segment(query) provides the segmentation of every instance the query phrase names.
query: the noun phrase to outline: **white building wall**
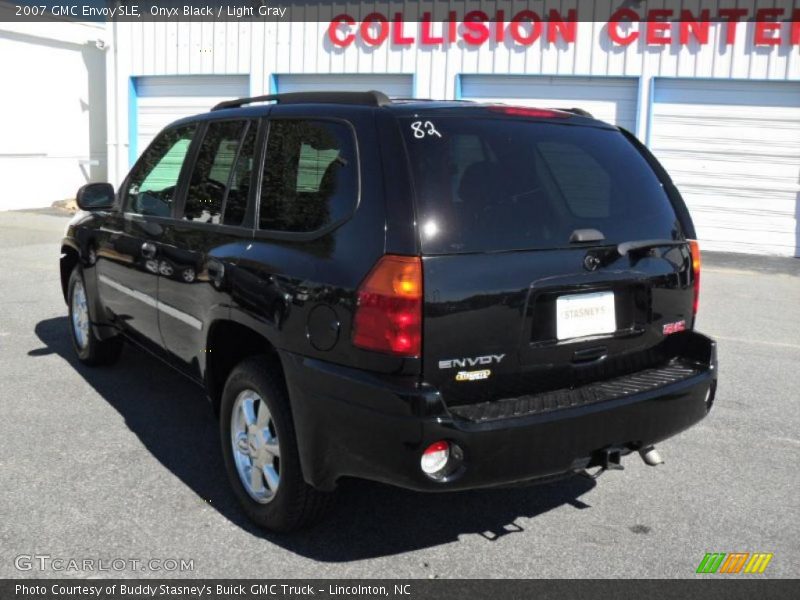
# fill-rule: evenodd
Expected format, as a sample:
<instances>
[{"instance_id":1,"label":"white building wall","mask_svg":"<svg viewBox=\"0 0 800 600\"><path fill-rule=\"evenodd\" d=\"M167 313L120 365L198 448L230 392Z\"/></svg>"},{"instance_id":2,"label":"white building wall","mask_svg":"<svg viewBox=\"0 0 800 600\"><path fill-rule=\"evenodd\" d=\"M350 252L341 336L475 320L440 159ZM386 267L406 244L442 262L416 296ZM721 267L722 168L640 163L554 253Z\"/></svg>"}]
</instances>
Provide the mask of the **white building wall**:
<instances>
[{"instance_id":1,"label":"white building wall","mask_svg":"<svg viewBox=\"0 0 800 600\"><path fill-rule=\"evenodd\" d=\"M70 198L80 186L89 181L101 181L107 179L105 68L105 55L96 42L105 36L105 26L79 23L18 23L0 22L0 169L0 210L49 206L53 201Z\"/></svg>"},{"instance_id":2,"label":"white building wall","mask_svg":"<svg viewBox=\"0 0 800 600\"><path fill-rule=\"evenodd\" d=\"M333 47L327 36L328 20L315 22L197 23L117 23L112 25L117 42L109 59L116 69L114 93L109 96L109 112L115 123L115 164L111 177L116 182L128 167L127 95L130 76L169 74L250 74L252 95L270 93L270 77L274 74L309 73L400 73L414 75L416 96L450 100L457 95L457 74L515 74L631 76L640 78L637 132L642 139L647 139L647 116L652 77L681 77L735 79L800 80L800 48L796 46L753 46L754 22L740 23L735 45L724 45L725 25L712 22L709 44L703 45L692 42L685 46L646 46L641 35L638 41L624 48L610 43L605 22L580 22L574 44L550 43L541 39L529 47L519 47L510 42L473 47L460 43L438 47L410 46L401 48L387 42L378 47L367 47L357 42L344 49ZM697 12L701 6L716 12L717 1L688 0L683 7ZM545 9L558 8L565 14L572 2L545 1ZM781 34L788 39L789 23L783 23ZM777 0L776 5L791 7L791 0ZM375 10L387 13L389 8L378 2ZM719 5L727 6L732 3L720 0Z\"/></svg>"}]
</instances>

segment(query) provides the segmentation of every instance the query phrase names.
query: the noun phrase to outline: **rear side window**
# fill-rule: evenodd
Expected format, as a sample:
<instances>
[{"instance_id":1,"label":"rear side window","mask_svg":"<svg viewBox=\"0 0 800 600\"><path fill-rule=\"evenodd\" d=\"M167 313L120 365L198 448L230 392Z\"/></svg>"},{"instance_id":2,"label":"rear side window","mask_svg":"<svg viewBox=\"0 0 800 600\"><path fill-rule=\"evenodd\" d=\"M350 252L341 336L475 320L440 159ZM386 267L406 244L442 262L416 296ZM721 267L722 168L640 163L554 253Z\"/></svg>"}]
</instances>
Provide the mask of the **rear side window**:
<instances>
[{"instance_id":1,"label":"rear side window","mask_svg":"<svg viewBox=\"0 0 800 600\"><path fill-rule=\"evenodd\" d=\"M288 232L313 232L344 219L354 210L358 197L358 168L355 142L351 129L345 124L319 120L281 119L272 121L270 125L262 186L259 220L261 229Z\"/></svg>"},{"instance_id":2,"label":"rear side window","mask_svg":"<svg viewBox=\"0 0 800 600\"><path fill-rule=\"evenodd\" d=\"M258 127L256 121L251 121L242 143L240 151L233 170L229 186L227 199L223 207L223 222L227 225L241 225L245 217L252 181Z\"/></svg>"},{"instance_id":3,"label":"rear side window","mask_svg":"<svg viewBox=\"0 0 800 600\"><path fill-rule=\"evenodd\" d=\"M256 123L247 121L223 121L209 123L190 177L183 218L187 220L216 224L222 223L240 225L243 218L250 186Z\"/></svg>"},{"instance_id":4,"label":"rear side window","mask_svg":"<svg viewBox=\"0 0 800 600\"><path fill-rule=\"evenodd\" d=\"M608 244L641 239L673 239L681 233L676 216L657 177L641 155L618 130L504 118L476 118L442 117L424 119L420 130L420 119L401 119L415 190L422 248L428 254L559 248L568 247L571 234L575 229L593 228L602 232Z\"/></svg>"},{"instance_id":5,"label":"rear side window","mask_svg":"<svg viewBox=\"0 0 800 600\"><path fill-rule=\"evenodd\" d=\"M195 124L167 130L161 133L148 148L137 162L132 171L127 184L124 211L144 215L170 217L172 212L172 204L181 169L196 128Z\"/></svg>"}]
</instances>

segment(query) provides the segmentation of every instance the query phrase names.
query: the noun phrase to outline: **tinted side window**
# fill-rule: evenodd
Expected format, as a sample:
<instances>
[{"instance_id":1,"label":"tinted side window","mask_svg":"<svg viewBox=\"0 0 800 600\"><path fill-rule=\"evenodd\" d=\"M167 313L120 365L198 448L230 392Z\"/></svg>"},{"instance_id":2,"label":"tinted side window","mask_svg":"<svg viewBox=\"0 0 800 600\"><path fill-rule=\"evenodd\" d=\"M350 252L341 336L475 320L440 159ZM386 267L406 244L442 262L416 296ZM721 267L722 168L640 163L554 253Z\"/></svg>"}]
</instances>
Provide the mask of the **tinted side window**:
<instances>
[{"instance_id":1,"label":"tinted side window","mask_svg":"<svg viewBox=\"0 0 800 600\"><path fill-rule=\"evenodd\" d=\"M207 129L195 163L193 167L187 194L183 218L187 220L218 224L221 220L224 203L228 195L231 175L238 156L243 136L248 128L248 121L225 121L223 122L211 122Z\"/></svg>"},{"instance_id":2,"label":"tinted side window","mask_svg":"<svg viewBox=\"0 0 800 600\"><path fill-rule=\"evenodd\" d=\"M125 211L144 215L171 216L172 204L181 169L196 128L195 124L163 131L145 152L133 168L126 190Z\"/></svg>"},{"instance_id":3,"label":"tinted side window","mask_svg":"<svg viewBox=\"0 0 800 600\"><path fill-rule=\"evenodd\" d=\"M240 149L231 177L228 191L228 195L223 207L223 222L227 225L241 225L245 216L251 185L251 180L253 172L255 150L258 126L256 121L252 121L249 125Z\"/></svg>"},{"instance_id":4,"label":"tinted side window","mask_svg":"<svg viewBox=\"0 0 800 600\"><path fill-rule=\"evenodd\" d=\"M334 122L292 119L271 121L262 187L260 214L260 228L288 232L313 232L346 217L354 209L358 193L358 169L355 143L352 132L346 125Z\"/></svg>"}]
</instances>

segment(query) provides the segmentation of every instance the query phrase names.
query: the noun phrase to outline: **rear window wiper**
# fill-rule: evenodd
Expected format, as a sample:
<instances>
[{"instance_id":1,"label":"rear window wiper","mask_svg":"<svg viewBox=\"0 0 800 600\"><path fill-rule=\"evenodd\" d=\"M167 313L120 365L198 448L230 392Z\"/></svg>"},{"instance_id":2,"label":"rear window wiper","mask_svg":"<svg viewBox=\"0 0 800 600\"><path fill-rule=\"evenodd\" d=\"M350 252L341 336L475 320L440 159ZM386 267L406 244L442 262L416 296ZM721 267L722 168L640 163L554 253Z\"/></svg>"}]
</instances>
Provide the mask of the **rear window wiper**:
<instances>
[{"instance_id":1,"label":"rear window wiper","mask_svg":"<svg viewBox=\"0 0 800 600\"><path fill-rule=\"evenodd\" d=\"M656 247L669 246L671 247L684 245L688 243L682 240L660 239L651 239L649 240L628 241L618 244L617 251L620 256L624 256L630 253L634 253L643 250L647 250Z\"/></svg>"},{"instance_id":2,"label":"rear window wiper","mask_svg":"<svg viewBox=\"0 0 800 600\"><path fill-rule=\"evenodd\" d=\"M662 239L648 239L646 240L636 240L619 243L616 247L616 251L619 256L625 256L629 254L634 254L642 250L647 250L658 247L673 247L682 246L688 242L682 240ZM604 234L600 231L596 229L577 229L572 232L569 240L571 244L578 243L597 242L601 242L605 240ZM609 249L613 254L613 249Z\"/></svg>"}]
</instances>

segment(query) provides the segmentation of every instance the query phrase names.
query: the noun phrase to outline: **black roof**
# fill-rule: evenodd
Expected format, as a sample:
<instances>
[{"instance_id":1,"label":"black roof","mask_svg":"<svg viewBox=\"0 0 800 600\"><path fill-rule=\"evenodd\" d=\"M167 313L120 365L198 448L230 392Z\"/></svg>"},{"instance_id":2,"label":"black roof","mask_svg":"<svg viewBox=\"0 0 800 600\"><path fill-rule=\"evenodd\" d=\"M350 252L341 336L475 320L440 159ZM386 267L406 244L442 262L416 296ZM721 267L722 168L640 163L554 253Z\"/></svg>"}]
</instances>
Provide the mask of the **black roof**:
<instances>
[{"instance_id":1,"label":"black roof","mask_svg":"<svg viewBox=\"0 0 800 600\"><path fill-rule=\"evenodd\" d=\"M492 105L463 100L435 100L412 98L390 98L381 91L356 92L352 91L316 91L312 92L295 92L240 98L222 102L213 107L210 112L179 120L172 125L227 116L231 113L237 117L258 117L263 115L267 108L263 103L273 103L281 105L293 105L312 104L385 109L400 113L413 113L434 109L443 113L452 112L463 114L464 110L482 112ZM600 125L587 111L577 108L548 107L547 110L556 110L568 113L577 118L569 120L574 124L582 123Z\"/></svg>"}]
</instances>

